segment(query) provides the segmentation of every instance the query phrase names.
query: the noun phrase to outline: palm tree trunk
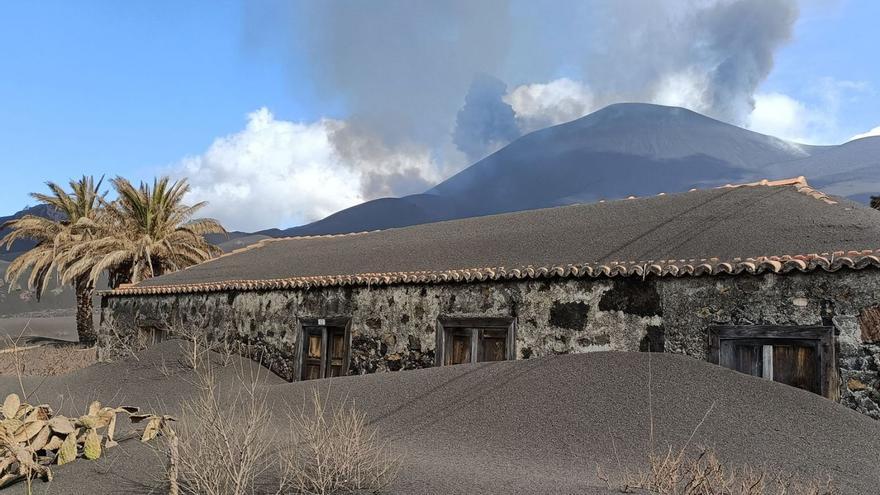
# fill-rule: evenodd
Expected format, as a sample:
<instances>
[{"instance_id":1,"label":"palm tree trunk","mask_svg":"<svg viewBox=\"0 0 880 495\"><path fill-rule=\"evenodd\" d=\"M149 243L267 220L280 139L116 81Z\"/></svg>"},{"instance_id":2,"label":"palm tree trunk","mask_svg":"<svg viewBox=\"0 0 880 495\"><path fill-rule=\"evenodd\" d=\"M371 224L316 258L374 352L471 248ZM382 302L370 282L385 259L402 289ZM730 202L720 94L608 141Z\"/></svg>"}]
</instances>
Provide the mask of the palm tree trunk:
<instances>
[{"instance_id":1,"label":"palm tree trunk","mask_svg":"<svg viewBox=\"0 0 880 495\"><path fill-rule=\"evenodd\" d=\"M94 288L87 279L78 281L75 285L77 305L76 322L79 341L81 345L94 346L97 340L97 335L94 327L93 312L93 300Z\"/></svg>"}]
</instances>

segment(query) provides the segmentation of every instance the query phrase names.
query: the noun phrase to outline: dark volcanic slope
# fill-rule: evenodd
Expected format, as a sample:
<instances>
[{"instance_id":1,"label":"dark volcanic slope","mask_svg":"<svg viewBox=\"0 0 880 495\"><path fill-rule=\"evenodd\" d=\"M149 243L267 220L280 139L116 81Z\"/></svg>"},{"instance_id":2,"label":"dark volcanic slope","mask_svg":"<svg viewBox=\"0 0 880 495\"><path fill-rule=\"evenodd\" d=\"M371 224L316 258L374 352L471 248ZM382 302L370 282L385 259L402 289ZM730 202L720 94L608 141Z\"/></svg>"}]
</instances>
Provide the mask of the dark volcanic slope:
<instances>
[{"instance_id":1,"label":"dark volcanic slope","mask_svg":"<svg viewBox=\"0 0 880 495\"><path fill-rule=\"evenodd\" d=\"M315 385L332 396L331 404L339 404L343 397L367 413L371 423L403 458L400 480L390 492L403 494L546 493L596 493L604 485L594 477L597 464L614 471L619 461L624 468L641 468L648 448L652 409L656 448L682 447L707 411L711 410L690 444L714 446L725 461L732 463L768 464L781 469L834 478L844 494L875 493L880 477L875 465L880 454L880 423L811 393L738 373L683 356L665 354L595 353L509 362L468 365L289 384L270 378L274 427L281 429L289 406L297 410ZM57 405L64 395L67 406L97 398L111 403L164 405L163 411L178 414L181 400L193 393L186 370L166 378L160 371L163 362L173 370L181 354L170 341L135 361L96 366L65 377L28 381L28 387L40 385L37 398ZM147 493L161 474L160 459L149 449L132 442L123 442L108 460L97 463L81 461L55 469L56 479L48 492L68 494L119 493ZM231 366L220 373L221 390L234 386ZM0 389L9 390L17 385L14 379L2 378ZM35 493L43 493L46 485L37 484Z\"/></svg>"},{"instance_id":2,"label":"dark volcanic slope","mask_svg":"<svg viewBox=\"0 0 880 495\"><path fill-rule=\"evenodd\" d=\"M350 208L308 225L276 232L269 235L308 235L351 232L403 226L434 221L607 199L684 191L693 188L766 178L773 179L804 175L814 184L825 188L827 192L862 200L880 187L880 152L880 138L869 138L838 146L809 146L789 142L736 127L681 108L635 103L612 105L575 121L531 133L518 139L421 195L384 199Z\"/></svg>"},{"instance_id":3,"label":"dark volcanic slope","mask_svg":"<svg viewBox=\"0 0 880 495\"><path fill-rule=\"evenodd\" d=\"M272 229L260 232L275 237L294 235L318 235L331 233L352 232L352 225L358 225L357 231L386 229L432 222L441 219L461 218L468 215L462 215L455 204L440 196L429 194L420 194L397 198L384 198L371 201L343 210L317 222L286 230Z\"/></svg>"},{"instance_id":4,"label":"dark volcanic slope","mask_svg":"<svg viewBox=\"0 0 880 495\"><path fill-rule=\"evenodd\" d=\"M839 146L825 147L822 151L811 156L790 162L775 164L767 172L772 175L785 174L806 175L811 183L828 193L853 198L868 204L871 195L880 195L880 137L868 137L849 142Z\"/></svg>"},{"instance_id":5,"label":"dark volcanic slope","mask_svg":"<svg viewBox=\"0 0 880 495\"><path fill-rule=\"evenodd\" d=\"M732 126L685 109L655 105L630 103L612 105L580 119L528 134L495 153L481 160L422 195L384 199L381 211L369 203L350 208L318 222L284 231L281 235L305 235L346 232L394 227L425 222L607 199L683 191L694 187L765 178L764 166L771 163L793 161L807 156L817 148L794 144Z\"/></svg>"},{"instance_id":6,"label":"dark volcanic slope","mask_svg":"<svg viewBox=\"0 0 880 495\"><path fill-rule=\"evenodd\" d=\"M37 205L39 206L30 207L20 211L12 215L4 217L0 217L0 225L12 220L18 219L26 215L31 215L49 218L57 218L58 214L55 210L45 205ZM21 240L16 242L8 249L4 246L0 247L0 260L10 261L17 257L18 255L34 246L34 242L26 240ZM0 229L0 238L6 236L11 230L7 228L5 229Z\"/></svg>"},{"instance_id":7,"label":"dark volcanic slope","mask_svg":"<svg viewBox=\"0 0 880 495\"><path fill-rule=\"evenodd\" d=\"M38 312L55 312L62 310L71 309L70 315L75 304L75 298L72 290L67 287L59 287L55 280L51 281L49 287L38 301L34 294L28 291L15 290L11 291L3 278L9 263L4 261L0 261L0 317ZM26 284L27 273L19 283Z\"/></svg>"},{"instance_id":8,"label":"dark volcanic slope","mask_svg":"<svg viewBox=\"0 0 880 495\"><path fill-rule=\"evenodd\" d=\"M473 203L470 208L481 214L608 198L682 191L701 184L717 185L750 177L765 164L808 156L803 148L774 138L738 128L681 108L642 104L616 104L569 123L537 131L523 137L440 184L429 192Z\"/></svg>"},{"instance_id":9,"label":"dark volcanic slope","mask_svg":"<svg viewBox=\"0 0 880 495\"><path fill-rule=\"evenodd\" d=\"M880 247L880 212L843 200L833 205L797 190L794 186L760 186L702 190L678 194L486 216L359 234L281 240L140 283L138 287L244 280L262 280L299 277L502 267L507 269L589 263L630 262L644 263L648 260L719 258L728 262L737 257L745 258L873 249Z\"/></svg>"}]
</instances>

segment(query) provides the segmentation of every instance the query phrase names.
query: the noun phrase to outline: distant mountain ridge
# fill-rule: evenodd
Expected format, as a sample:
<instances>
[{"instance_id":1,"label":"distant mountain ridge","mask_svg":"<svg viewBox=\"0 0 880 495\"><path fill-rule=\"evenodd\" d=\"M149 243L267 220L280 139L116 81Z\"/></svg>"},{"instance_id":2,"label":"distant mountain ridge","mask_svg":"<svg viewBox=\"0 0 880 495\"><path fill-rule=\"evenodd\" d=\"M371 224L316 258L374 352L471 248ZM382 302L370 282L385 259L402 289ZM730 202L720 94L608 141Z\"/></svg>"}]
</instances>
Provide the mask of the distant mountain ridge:
<instances>
[{"instance_id":1,"label":"distant mountain ridge","mask_svg":"<svg viewBox=\"0 0 880 495\"><path fill-rule=\"evenodd\" d=\"M18 219L26 215L33 215L48 218L58 218L59 214L52 208L46 205L36 205L38 206L28 207L11 215L4 217L0 217L0 226L11 220ZM32 241L26 240L21 240L15 242L8 251L5 247L0 248L0 261L10 261L14 259L22 253L28 250L36 244ZM11 231L7 228L5 229L0 229L0 238L4 237Z\"/></svg>"},{"instance_id":2,"label":"distant mountain ridge","mask_svg":"<svg viewBox=\"0 0 880 495\"><path fill-rule=\"evenodd\" d=\"M652 195L761 179L775 179L805 175L811 184L829 193L867 202L870 195L880 193L880 137L872 137L832 146L816 146L794 143L727 124L683 108L637 103L614 104L574 121L529 133L422 194L373 200L341 211L313 223L283 230L271 229L260 233L272 236L317 235L389 228L473 216L617 198Z\"/></svg>"}]
</instances>

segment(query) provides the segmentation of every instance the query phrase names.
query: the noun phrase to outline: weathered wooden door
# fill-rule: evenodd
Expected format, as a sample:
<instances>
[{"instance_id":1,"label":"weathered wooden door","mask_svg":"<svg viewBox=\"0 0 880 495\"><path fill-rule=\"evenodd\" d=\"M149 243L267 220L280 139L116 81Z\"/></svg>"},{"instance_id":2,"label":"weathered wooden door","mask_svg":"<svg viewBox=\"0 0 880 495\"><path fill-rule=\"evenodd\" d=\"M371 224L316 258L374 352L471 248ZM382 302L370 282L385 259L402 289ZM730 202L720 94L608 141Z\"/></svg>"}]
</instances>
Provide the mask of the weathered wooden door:
<instances>
[{"instance_id":1,"label":"weathered wooden door","mask_svg":"<svg viewBox=\"0 0 880 495\"><path fill-rule=\"evenodd\" d=\"M324 353L323 328L319 327L305 327L304 332L302 372L301 379L304 380L318 379L323 377L323 359Z\"/></svg>"},{"instance_id":2,"label":"weathered wooden door","mask_svg":"<svg viewBox=\"0 0 880 495\"><path fill-rule=\"evenodd\" d=\"M328 341L328 347L325 377L329 377L344 376L347 365L345 361L346 357L346 351L347 343L345 339L345 328L328 328L326 333Z\"/></svg>"},{"instance_id":3,"label":"weathered wooden door","mask_svg":"<svg viewBox=\"0 0 880 495\"><path fill-rule=\"evenodd\" d=\"M303 326L303 338L300 379L305 380L342 376L346 374L348 365L348 344L345 326Z\"/></svg>"},{"instance_id":4,"label":"weathered wooden door","mask_svg":"<svg viewBox=\"0 0 880 495\"><path fill-rule=\"evenodd\" d=\"M772 380L823 395L832 396L834 392L835 361L834 356L833 330L826 327L756 327L710 327L710 360L728 368L744 373Z\"/></svg>"}]
</instances>

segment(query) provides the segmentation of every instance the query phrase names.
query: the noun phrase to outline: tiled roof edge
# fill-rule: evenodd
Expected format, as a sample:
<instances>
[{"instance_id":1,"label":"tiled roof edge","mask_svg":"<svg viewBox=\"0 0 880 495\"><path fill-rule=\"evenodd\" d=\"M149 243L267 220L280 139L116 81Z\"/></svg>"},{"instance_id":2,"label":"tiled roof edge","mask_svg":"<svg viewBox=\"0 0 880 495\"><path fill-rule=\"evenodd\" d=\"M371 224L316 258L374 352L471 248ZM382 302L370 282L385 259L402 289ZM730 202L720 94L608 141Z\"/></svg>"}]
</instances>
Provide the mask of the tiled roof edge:
<instances>
[{"instance_id":1,"label":"tiled roof edge","mask_svg":"<svg viewBox=\"0 0 880 495\"><path fill-rule=\"evenodd\" d=\"M252 250L261 248L274 242L296 239L329 238L361 235L377 231L362 231L349 233L306 236L283 237L262 239L256 242L220 255L197 264L186 267L177 272L185 271L195 267L200 267L204 265L224 258L229 256L246 252ZM136 284L121 284L119 289L134 287L137 285Z\"/></svg>"},{"instance_id":2,"label":"tiled roof edge","mask_svg":"<svg viewBox=\"0 0 880 495\"><path fill-rule=\"evenodd\" d=\"M239 280L219 282L160 286L140 286L122 287L100 293L106 296L152 295L240 291L282 290L337 286L370 286L377 285L496 281L550 278L597 278L665 276L674 277L711 275L807 272L818 270L833 272L845 268L858 270L869 267L880 267L880 249L857 251L838 251L830 253L799 255L765 256L724 260L717 258L700 259L631 261L558 265L554 266L528 266L516 268L492 267L435 271L368 273L348 275L318 276L263 280Z\"/></svg>"},{"instance_id":3,"label":"tiled roof edge","mask_svg":"<svg viewBox=\"0 0 880 495\"><path fill-rule=\"evenodd\" d=\"M727 184L719 188L732 188L756 186L767 186L771 187L778 186L794 186L797 191L801 193L829 204L833 205L839 203L823 192L813 188L807 183L805 176L799 176L794 178L784 179L772 181L765 179L756 182L740 184Z\"/></svg>"}]
</instances>

